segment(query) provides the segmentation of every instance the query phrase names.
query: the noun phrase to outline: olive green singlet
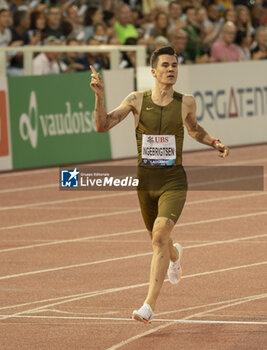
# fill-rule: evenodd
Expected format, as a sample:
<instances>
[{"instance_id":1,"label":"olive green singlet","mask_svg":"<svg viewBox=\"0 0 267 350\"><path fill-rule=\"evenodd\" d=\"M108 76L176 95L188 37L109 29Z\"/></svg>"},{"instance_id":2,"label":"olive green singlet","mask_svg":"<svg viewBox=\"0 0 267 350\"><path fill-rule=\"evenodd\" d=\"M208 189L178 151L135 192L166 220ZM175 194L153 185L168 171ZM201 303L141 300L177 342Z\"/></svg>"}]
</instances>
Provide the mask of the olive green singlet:
<instances>
[{"instance_id":1,"label":"olive green singlet","mask_svg":"<svg viewBox=\"0 0 267 350\"><path fill-rule=\"evenodd\" d=\"M186 175L182 165L182 151L184 134L184 130L182 118L182 94L174 92L172 101L166 106L161 106L157 105L153 102L151 96L153 91L149 90L144 92L139 122L136 129L136 134L138 153L138 176L139 180L138 193L142 215L148 230L152 231L153 225L156 217L166 217L176 222L181 214L186 199L187 187Z\"/></svg>"},{"instance_id":2,"label":"olive green singlet","mask_svg":"<svg viewBox=\"0 0 267 350\"><path fill-rule=\"evenodd\" d=\"M182 152L184 133L181 108L182 102L182 94L174 92L172 101L167 106L160 106L155 104L152 100L152 91L150 90L143 93L143 101L138 125L136 129L136 134L138 153L138 165L147 166L142 159L142 134L151 135L175 135L176 151L176 156L175 165L182 165Z\"/></svg>"}]
</instances>

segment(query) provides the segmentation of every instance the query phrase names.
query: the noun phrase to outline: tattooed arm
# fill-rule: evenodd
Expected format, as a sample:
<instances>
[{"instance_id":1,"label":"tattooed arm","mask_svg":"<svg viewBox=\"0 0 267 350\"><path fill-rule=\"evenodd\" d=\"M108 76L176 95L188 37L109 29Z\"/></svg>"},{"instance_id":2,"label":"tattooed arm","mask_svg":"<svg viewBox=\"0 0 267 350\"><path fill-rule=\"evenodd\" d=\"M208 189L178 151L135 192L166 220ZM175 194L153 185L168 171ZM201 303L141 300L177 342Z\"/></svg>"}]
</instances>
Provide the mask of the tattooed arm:
<instances>
[{"instance_id":1,"label":"tattooed arm","mask_svg":"<svg viewBox=\"0 0 267 350\"><path fill-rule=\"evenodd\" d=\"M109 130L116 125L122 121L130 112L135 110L135 103L137 99L136 97L136 93L132 93L123 100L119 107L118 107L109 113L106 112L104 104L104 86L103 81L100 75L96 73L95 69L91 66L93 74L91 76L91 81L90 85L95 93L95 109L94 113L96 125L97 132L105 132Z\"/></svg>"},{"instance_id":2,"label":"tattooed arm","mask_svg":"<svg viewBox=\"0 0 267 350\"><path fill-rule=\"evenodd\" d=\"M214 138L202 127L197 123L196 116L196 105L194 97L189 95L184 95L182 105L182 114L183 122L187 129L189 135L197 141L204 144L211 146L219 151L219 156L224 158L228 155L229 151L228 147L224 145L218 140L214 141Z\"/></svg>"}]
</instances>

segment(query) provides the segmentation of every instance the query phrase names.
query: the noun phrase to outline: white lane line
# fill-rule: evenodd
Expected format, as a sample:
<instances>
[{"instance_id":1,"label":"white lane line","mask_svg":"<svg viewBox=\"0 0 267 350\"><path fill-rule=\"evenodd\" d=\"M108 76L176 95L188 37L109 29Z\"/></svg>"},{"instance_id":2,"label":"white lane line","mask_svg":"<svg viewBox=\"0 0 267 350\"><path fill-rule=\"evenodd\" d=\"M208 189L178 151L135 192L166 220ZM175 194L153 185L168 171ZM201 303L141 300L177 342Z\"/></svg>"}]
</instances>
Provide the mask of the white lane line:
<instances>
[{"instance_id":1,"label":"white lane line","mask_svg":"<svg viewBox=\"0 0 267 350\"><path fill-rule=\"evenodd\" d=\"M4 227L0 227L0 231L3 231L13 229L29 227L39 226L51 224L70 222L83 220L87 220L96 218L103 217L118 215L122 215L131 213L135 213L140 211L140 209L130 209L132 210L127 210L111 212L84 216L70 218L60 219L45 221L16 225Z\"/></svg>"},{"instance_id":2,"label":"white lane line","mask_svg":"<svg viewBox=\"0 0 267 350\"><path fill-rule=\"evenodd\" d=\"M231 299L227 299L219 302L217 302L206 304L189 307L181 309L171 310L173 311L168 311L157 313L156 312L155 317L159 317L160 316L174 314L201 309L209 307L222 305L230 303L237 302L245 300L251 300L252 297L255 298L267 297L267 293L262 293L264 294L258 294L253 296L249 296ZM219 315L215 315L213 316L217 316Z\"/></svg>"},{"instance_id":3,"label":"white lane line","mask_svg":"<svg viewBox=\"0 0 267 350\"><path fill-rule=\"evenodd\" d=\"M152 255L152 252L145 252L147 253L142 253L138 254L125 256L121 257L107 259L101 260L85 263L54 268L43 270L26 272L21 274L9 275L9 277L2 276L1 275L0 280L2 279L18 277L37 274L42 273L56 271L66 269L77 268L86 266L95 265L103 263L112 262L123 260L126 260L138 257L142 257ZM186 246L182 249L192 249L197 248L217 245L228 244L241 241L248 240L256 239L260 237L267 237L267 233L262 235L257 235L238 238L222 241L216 241L205 243L198 244L189 246ZM130 231L124 234L129 234L131 233L140 231L141 230L138 230L134 231ZM116 235L118 234L114 234L112 235Z\"/></svg>"},{"instance_id":4,"label":"white lane line","mask_svg":"<svg viewBox=\"0 0 267 350\"><path fill-rule=\"evenodd\" d=\"M149 284L147 283L142 283L140 284L132 285L128 286L113 288L108 289L104 290L89 292L90 293L85 293L82 295L76 296L72 298L66 298L66 300L59 301L54 303L41 306L31 309L18 312L12 315L4 315L4 317L0 317L0 320L6 319L14 316L15 315L19 315L27 313L32 313L39 312L46 309L50 307L53 307L57 305L61 305L67 303L75 301L78 301L96 296L98 296L112 293L127 290L133 289L146 286Z\"/></svg>"},{"instance_id":5,"label":"white lane line","mask_svg":"<svg viewBox=\"0 0 267 350\"><path fill-rule=\"evenodd\" d=\"M256 176L247 176L236 178L220 179L222 180L205 181L196 183L192 183L189 187L193 188L195 187L209 185L214 184L218 184L234 182L253 179L260 178L262 177L259 175L254 175ZM72 201L70 199L66 199L64 200L50 201L42 202L38 202L21 205L17 205L2 207L0 207L0 211L8 210L21 209L36 207L44 205L56 204L63 203L67 203ZM36 188L37 189L42 189L42 186L32 186L34 187L29 187L14 189L10 189L0 190L0 193L16 192L17 190L32 189ZM89 197L83 197L75 198L75 201L83 200L90 199L90 195ZM45 189L47 187L46 186L50 187L57 186L59 191L59 184L54 185L43 185ZM266 179L267 175L266 173L263 177ZM132 194L136 192L128 191ZM204 167L200 167L201 170ZM114 197L117 194L113 194Z\"/></svg>"},{"instance_id":6,"label":"white lane line","mask_svg":"<svg viewBox=\"0 0 267 350\"><path fill-rule=\"evenodd\" d=\"M123 260L127 260L132 258L148 256L152 254L152 252L145 252L147 253L142 253L131 255L101 260L90 262L83 263L64 266L56 267L53 268L34 271L25 272L17 274L2 276L0 276L0 280L32 275L44 273L57 271L75 268L78 268L87 266L100 264L109 262L113 262ZM203 247L214 245L225 244L250 239L262 237L267 235L258 235L246 237L237 238L225 241L216 241L207 243L203 243L186 247L183 249L187 249ZM194 222L190 225L198 224L201 222ZM185 224L181 224L177 227L184 225Z\"/></svg>"},{"instance_id":7,"label":"white lane line","mask_svg":"<svg viewBox=\"0 0 267 350\"><path fill-rule=\"evenodd\" d=\"M197 324L222 324L226 325L228 324L233 325L231 324L246 325L267 325L267 321L229 321L205 320L191 320L167 319L153 319L153 321L162 322L173 322L178 323Z\"/></svg>"},{"instance_id":8,"label":"white lane line","mask_svg":"<svg viewBox=\"0 0 267 350\"><path fill-rule=\"evenodd\" d=\"M145 232L147 231L143 229L138 229L140 230L135 230L120 232L119 233L91 236L66 240L58 240L41 243L32 245L16 247L8 248L0 250L0 253L8 252L12 251L21 250L40 247L67 243L80 242L86 240L111 237L130 234L134 233ZM257 193L242 195L235 196L221 197L214 198L203 200L199 200L187 202L186 206L187 205L192 205L219 201L226 200L231 200L250 197L254 197L263 195L267 195L267 192L260 192L262 193ZM179 223L174 227L181 227ZM0 230L2 229L0 226ZM8 229L8 227L5 228Z\"/></svg>"},{"instance_id":9,"label":"white lane line","mask_svg":"<svg viewBox=\"0 0 267 350\"><path fill-rule=\"evenodd\" d=\"M209 275L216 273L231 271L232 271L245 268L254 267L260 266L267 265L267 261L262 261L264 262L260 262L251 264L236 266L228 268L220 269L212 271L198 273L196 274L192 274L184 276L183 275L183 279L185 279L189 278L202 276Z\"/></svg>"},{"instance_id":10,"label":"white lane line","mask_svg":"<svg viewBox=\"0 0 267 350\"><path fill-rule=\"evenodd\" d=\"M68 302L68 300L73 301L79 300L84 298L88 298L88 297L100 295L120 291L147 286L148 286L148 283L143 283L129 286L120 287L116 289L112 288L111 289L82 293L64 296L46 299L30 302L1 307L0 306L0 310L4 310L13 308L17 308L21 307L50 302L57 302L52 304L44 306L43 311L47 307L62 304L61 301ZM251 298L251 296L241 298L226 300L209 304L199 305L187 308L158 313L157 312L156 316L160 316L170 314L194 310L212 306L224 304L230 302L243 300L247 300L247 298ZM259 297L267 295L265 294L260 294L256 296ZM168 282L167 278L164 282ZM32 309L35 310L37 309Z\"/></svg>"},{"instance_id":11,"label":"white lane line","mask_svg":"<svg viewBox=\"0 0 267 350\"><path fill-rule=\"evenodd\" d=\"M33 275L64 270L68 269L79 268L92 265L96 265L109 262L113 262L117 261L126 260L134 258L148 256L152 254L152 252L146 252L148 253L143 253L131 255L120 257L112 258L96 261L77 264L70 265L51 268L47 269L32 271L15 274L2 276L1 275L0 280L4 280L14 278L23 277ZM262 263L257 263L253 265L247 265L248 266L254 266L261 265L267 263L267 262L260 262ZM245 264L242 268L247 266L246 265ZM222 271L226 271L224 268ZM185 275L184 278L188 278ZM235 268L229 268L231 269L229 270L233 269ZM201 273L204 274L206 273ZM198 275L197 273L196 276Z\"/></svg>"},{"instance_id":12,"label":"white lane line","mask_svg":"<svg viewBox=\"0 0 267 350\"><path fill-rule=\"evenodd\" d=\"M45 185L39 185L33 186L21 187L8 189L4 189L0 190L0 194L7 193L17 192L29 190L31 191L34 190L44 189L56 187L59 188L59 184L47 184Z\"/></svg>"},{"instance_id":13,"label":"white lane line","mask_svg":"<svg viewBox=\"0 0 267 350\"><path fill-rule=\"evenodd\" d=\"M75 202L99 199L106 199L115 197L119 197L123 196L132 195L136 194L136 192L131 191L127 191L122 193L104 194L94 195L83 197L74 198L59 200L48 201L32 203L27 204L10 206L4 207L0 207L0 211L29 208L42 206L47 205L62 204Z\"/></svg>"},{"instance_id":14,"label":"white lane line","mask_svg":"<svg viewBox=\"0 0 267 350\"><path fill-rule=\"evenodd\" d=\"M31 186L19 187L15 188L5 189L0 190L0 193L11 193L20 191L37 190L51 188L55 187L56 188L60 189L59 183L55 183L51 184L39 185ZM204 170L215 166L221 166L220 162L218 164L207 166L185 166L188 171L192 172L200 170ZM228 181L219 180L210 182L195 184L190 185L190 187L194 187L200 185L205 185L213 183L229 182L236 181L234 182L239 181L238 178L228 179ZM256 176L247 177L243 177L239 179L241 180L246 180L256 178L260 178L260 176ZM241 160L241 164L252 163L258 162L258 160L252 160L250 161L242 161ZM267 161L267 157L266 159L264 158L265 161ZM232 164L227 164L227 166L228 166ZM235 162L239 164L240 162ZM1 179L1 174L0 177Z\"/></svg>"},{"instance_id":15,"label":"white lane line","mask_svg":"<svg viewBox=\"0 0 267 350\"><path fill-rule=\"evenodd\" d=\"M59 169L59 167L49 167L51 168L39 169L29 170L27 169L19 171L0 174L0 179L6 177L14 177L30 175L37 175L49 172L55 172L57 176ZM133 157L135 158L131 158L120 160L112 160L95 163L83 164L75 164L67 166L61 166L61 168L67 167L72 168L80 166L84 167L97 166L109 166L125 164L129 163L134 166L135 165L137 166L136 161L137 163L137 158ZM227 165L250 164L258 163L267 161L267 158L256 158L258 159L248 160L250 159L246 160L235 161L227 163ZM187 155L196 154L197 153L195 152L185 152L184 157L185 159ZM212 164L209 166L220 166L223 164L218 162L218 163ZM196 152L199 153L203 152L202 151ZM244 151L245 153L245 149L242 147ZM132 162L136 162L133 165ZM248 148L250 148L249 145ZM212 150L209 151L212 152ZM188 165L183 165L186 166Z\"/></svg>"},{"instance_id":16,"label":"white lane line","mask_svg":"<svg viewBox=\"0 0 267 350\"><path fill-rule=\"evenodd\" d=\"M252 164L263 162L265 163L267 160L267 158L260 158L258 159L244 160L236 161L226 164L226 166L231 165L237 165L246 164L248 163L249 165ZM218 164L214 164L217 166L222 166L222 163L216 163ZM260 164L258 165L262 165L264 164Z\"/></svg>"},{"instance_id":17,"label":"white lane line","mask_svg":"<svg viewBox=\"0 0 267 350\"><path fill-rule=\"evenodd\" d=\"M215 184L229 183L234 182L241 182L245 180L260 179L262 178L262 176L260 175L255 175L253 176L248 176L238 177L226 179L217 180L209 181L204 181L202 182L189 184L189 188L201 186L203 186ZM263 178L266 178L267 177L267 173L265 176L264 174ZM210 189L206 189L207 191ZM232 189L233 191L235 190L233 189ZM244 191L246 190L244 189L243 189Z\"/></svg>"},{"instance_id":18,"label":"white lane line","mask_svg":"<svg viewBox=\"0 0 267 350\"><path fill-rule=\"evenodd\" d=\"M48 316L42 315L44 316L38 315L19 315L13 316L11 315L13 319L14 318L20 318L43 319L48 319L52 320L54 319L59 320L63 319L64 320L86 320L109 321L115 321L113 322L121 321L136 322L129 318L110 317L84 316ZM196 320L174 319L157 319L153 318L153 322L170 322L174 323L197 324L221 324L226 325L230 324L231 325L235 324L240 325L267 325L267 321L230 321L224 320L226 321L208 320ZM0 315L0 317L9 316L9 315Z\"/></svg>"},{"instance_id":19,"label":"white lane line","mask_svg":"<svg viewBox=\"0 0 267 350\"><path fill-rule=\"evenodd\" d=\"M72 312L55 309L43 309L42 312L52 312L61 314L76 315L90 316L97 317L95 316L99 317L99 315L112 315L121 313L118 311L97 312L82 313L76 312Z\"/></svg>"},{"instance_id":20,"label":"white lane line","mask_svg":"<svg viewBox=\"0 0 267 350\"><path fill-rule=\"evenodd\" d=\"M58 168L56 168L52 167L54 168L37 169L31 170L27 170L27 169L19 171L3 173L4 174L0 174L0 179L7 177L15 177L20 176L40 174L49 172L56 171L58 172Z\"/></svg>"},{"instance_id":21,"label":"white lane line","mask_svg":"<svg viewBox=\"0 0 267 350\"><path fill-rule=\"evenodd\" d=\"M115 350L131 343L134 341L144 337L144 336L152 334L160 330L168 327L174 324L173 322L168 322L167 324L159 326L145 332L141 333L138 334L125 340L106 349L107 350ZM216 309L212 309L199 313L193 314L189 316L182 318L182 320L189 320L196 317L199 317L199 315L203 316L209 314L209 313L217 310L218 308L214 308ZM236 303L228 304L221 307L219 308L221 309L232 307L236 305L249 302L255 300L255 298L252 298L247 300ZM267 298L267 294L263 297L263 298Z\"/></svg>"},{"instance_id":22,"label":"white lane line","mask_svg":"<svg viewBox=\"0 0 267 350\"><path fill-rule=\"evenodd\" d=\"M63 165L59 167L55 167L55 166L42 169L32 169L34 170L25 169L18 171L12 172L8 172L1 174L0 175L0 179L6 177L13 177L29 175L36 175L49 172L56 172L56 176L57 175L59 174L59 170L60 168L69 169L73 169L74 167L78 167L103 166L107 166L120 165L125 163L129 163L132 165L132 161L136 161L133 165L137 165L137 158L126 158L128 159L116 160L111 160L103 161L95 163L85 163L79 164Z\"/></svg>"},{"instance_id":23,"label":"white lane line","mask_svg":"<svg viewBox=\"0 0 267 350\"><path fill-rule=\"evenodd\" d=\"M10 248L8 248L0 250L0 253L3 253L13 251L21 250L40 247L55 245L62 244L80 242L89 240L93 240L103 238L109 238L113 237L120 236L128 235L136 233L147 232L145 229L140 229L136 230L133 230L125 231L109 234L103 234L92 236L88 236L80 238L63 240L53 241L25 246Z\"/></svg>"},{"instance_id":24,"label":"white lane line","mask_svg":"<svg viewBox=\"0 0 267 350\"><path fill-rule=\"evenodd\" d=\"M8 230L20 228L38 226L52 224L67 222L91 219L99 217L102 217L115 215L132 213L136 212L140 212L140 211L139 207L138 209L132 209L130 212L129 210L125 211L119 211L108 213L104 213L86 216L74 217L73 218L57 219L48 221L29 223L17 225L2 227L0 227L0 231L3 230ZM209 203L218 201L245 198L267 195L267 190L266 192L262 192L249 194L231 196L221 197L217 197L209 199L199 200L188 202L186 203L187 207L189 205L196 204Z\"/></svg>"},{"instance_id":25,"label":"white lane line","mask_svg":"<svg viewBox=\"0 0 267 350\"><path fill-rule=\"evenodd\" d=\"M130 285L122 287L112 288L104 290L89 292L90 293L85 293L82 295L75 296L73 297L71 296L65 300L58 301L54 303L41 306L31 309L26 310L10 315L5 315L2 317L0 317L0 320L4 320L11 317L24 314L33 313L39 312L45 310L50 307L53 307L57 305L61 305L67 303L75 301L81 301L79 300L90 298L117 292L143 287L149 285L148 281L147 283L136 284L134 285ZM255 296L253 296L254 300L256 298L261 298L262 296L267 297L267 292L266 294L262 294ZM249 297L238 299L237 300L239 301L236 302L240 303L240 299L241 300L244 302ZM220 309L224 307L219 307L221 308L212 309L212 311L215 311ZM191 276L196 278L197 273ZM202 316L203 312L196 314ZM215 273L214 269L211 273ZM163 282L167 282L168 280L167 279ZM223 270L219 270L220 273ZM35 301L31 304L36 303ZM234 267L235 269L238 267ZM214 305L218 305L217 303ZM17 306L13 306L11 307L15 307ZM207 272L204 273L207 274ZM221 302L218 303L221 304Z\"/></svg>"},{"instance_id":26,"label":"white lane line","mask_svg":"<svg viewBox=\"0 0 267 350\"><path fill-rule=\"evenodd\" d=\"M143 254L145 253L126 256L125 257L121 257L106 259L103 260L90 262L78 264L64 266L52 268L41 270L31 271L17 274L2 276L1 275L0 280L4 280L14 278L39 274L50 272L59 271L68 269L79 268L87 266L100 264L110 262L120 261L122 260L134 258L143 256L147 255L151 255L151 252Z\"/></svg>"}]
</instances>

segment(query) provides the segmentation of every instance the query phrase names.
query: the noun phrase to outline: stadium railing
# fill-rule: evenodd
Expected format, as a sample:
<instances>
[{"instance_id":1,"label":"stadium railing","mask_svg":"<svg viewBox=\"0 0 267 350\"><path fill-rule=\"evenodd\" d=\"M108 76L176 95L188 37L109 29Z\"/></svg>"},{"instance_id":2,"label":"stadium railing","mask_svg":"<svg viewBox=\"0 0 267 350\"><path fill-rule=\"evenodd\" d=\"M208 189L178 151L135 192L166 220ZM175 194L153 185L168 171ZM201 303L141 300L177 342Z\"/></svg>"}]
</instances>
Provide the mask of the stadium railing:
<instances>
[{"instance_id":1,"label":"stadium railing","mask_svg":"<svg viewBox=\"0 0 267 350\"><path fill-rule=\"evenodd\" d=\"M107 45L95 46L91 45L75 46L61 46L30 46L14 47L10 46L6 47L0 47L0 76L6 76L6 57L7 53L12 52L23 52L24 60L24 75L32 75L32 64L33 56L34 52L77 52L84 53L89 52L110 53L110 70L119 70L120 52L131 51L136 51L136 67L146 66L146 46L117 45L119 46Z\"/></svg>"}]
</instances>

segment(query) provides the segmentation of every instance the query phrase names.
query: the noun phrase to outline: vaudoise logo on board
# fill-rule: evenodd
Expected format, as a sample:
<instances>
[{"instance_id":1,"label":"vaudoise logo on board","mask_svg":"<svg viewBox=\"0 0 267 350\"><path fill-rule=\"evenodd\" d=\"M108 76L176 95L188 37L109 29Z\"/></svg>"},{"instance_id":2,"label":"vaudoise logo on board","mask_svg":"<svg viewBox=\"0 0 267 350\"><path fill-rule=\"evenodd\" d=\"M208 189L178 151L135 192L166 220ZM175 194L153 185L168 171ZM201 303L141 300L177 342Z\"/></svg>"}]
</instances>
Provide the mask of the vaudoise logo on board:
<instances>
[{"instance_id":1,"label":"vaudoise logo on board","mask_svg":"<svg viewBox=\"0 0 267 350\"><path fill-rule=\"evenodd\" d=\"M82 101L78 103L78 111L73 109L70 101L65 101L64 111L44 114L39 114L37 97L35 91L31 91L29 101L28 114L26 113L21 114L19 122L19 129L21 137L24 141L29 141L32 147L35 148L38 146L38 140L41 131L43 137L55 136L90 133L96 130L93 111L84 110Z\"/></svg>"}]
</instances>

